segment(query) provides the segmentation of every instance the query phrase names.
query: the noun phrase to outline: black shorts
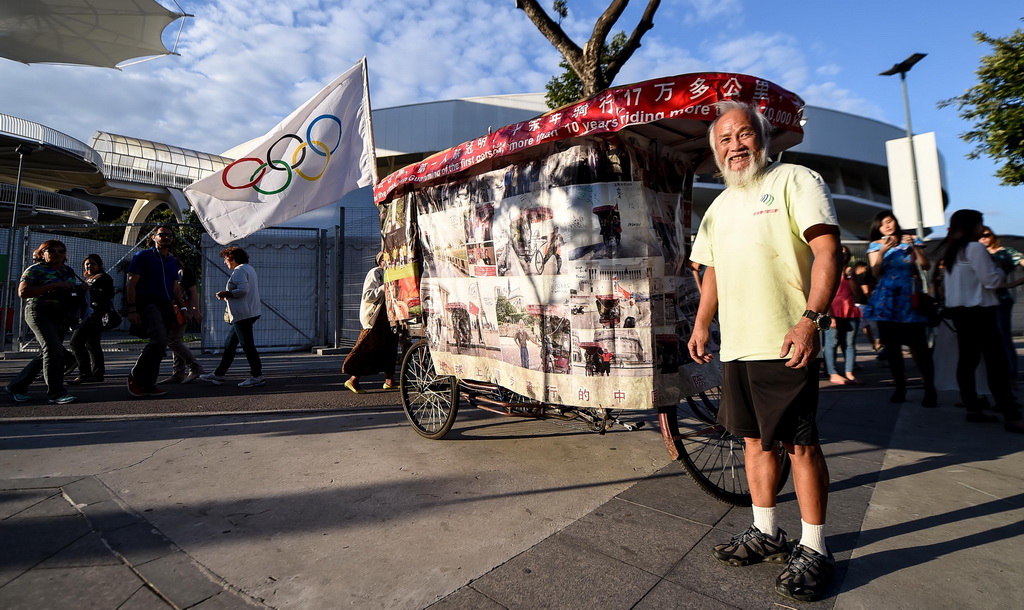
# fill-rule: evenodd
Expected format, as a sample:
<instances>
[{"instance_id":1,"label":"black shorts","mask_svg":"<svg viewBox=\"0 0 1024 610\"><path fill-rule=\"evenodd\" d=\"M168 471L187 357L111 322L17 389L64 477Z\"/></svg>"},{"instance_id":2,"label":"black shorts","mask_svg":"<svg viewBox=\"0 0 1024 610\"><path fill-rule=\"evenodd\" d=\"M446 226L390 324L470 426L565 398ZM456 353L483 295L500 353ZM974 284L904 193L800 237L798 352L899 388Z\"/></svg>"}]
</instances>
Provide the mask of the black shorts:
<instances>
[{"instance_id":1,"label":"black shorts","mask_svg":"<svg viewBox=\"0 0 1024 610\"><path fill-rule=\"evenodd\" d=\"M771 450L774 441L795 445L812 446L819 444L816 416L818 399L818 373L821 365L817 359L803 369L793 369L785 366L785 360L765 361L733 361L723 363L723 394L717 420L734 436L761 439L763 450Z\"/></svg>"}]
</instances>

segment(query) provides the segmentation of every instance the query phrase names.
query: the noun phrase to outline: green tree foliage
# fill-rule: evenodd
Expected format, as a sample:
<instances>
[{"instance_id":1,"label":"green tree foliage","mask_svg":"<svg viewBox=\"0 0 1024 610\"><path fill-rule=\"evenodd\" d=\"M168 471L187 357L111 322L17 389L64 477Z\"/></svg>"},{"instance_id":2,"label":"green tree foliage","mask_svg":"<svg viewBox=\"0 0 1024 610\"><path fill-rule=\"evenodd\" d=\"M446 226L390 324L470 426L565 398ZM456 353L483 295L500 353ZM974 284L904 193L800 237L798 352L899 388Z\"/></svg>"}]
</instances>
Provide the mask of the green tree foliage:
<instances>
[{"instance_id":1,"label":"green tree foliage","mask_svg":"<svg viewBox=\"0 0 1024 610\"><path fill-rule=\"evenodd\" d=\"M563 59L558 66L564 70L562 74L552 77L546 85L545 101L548 107L554 109L570 104L584 98L583 84L575 71L570 65L567 60ZM614 35L610 43L606 45L601 55L601 63L602 69L606 69L611 58L621 51L627 40L624 32L620 31Z\"/></svg>"},{"instance_id":2,"label":"green tree foliage","mask_svg":"<svg viewBox=\"0 0 1024 610\"><path fill-rule=\"evenodd\" d=\"M206 231L190 208L183 213L183 221L179 224L170 208L161 206L150 214L140 235L140 247L144 248L149 246L148 236L150 229L161 224L168 224L176 227L177 239L173 252L183 267L190 269L198 279L201 275L202 263L199 248L202 236ZM125 233L124 225L128 223L131 210L125 210L121 215L108 223L98 224L89 229L82 231L69 232L66 234L102 241L121 243ZM123 268L109 271L124 272L127 268L127 259L122 264Z\"/></svg>"},{"instance_id":3,"label":"green tree foliage","mask_svg":"<svg viewBox=\"0 0 1024 610\"><path fill-rule=\"evenodd\" d=\"M568 13L568 7L567 0L554 0L552 8L553 11L559 18L557 23L560 24L567 17Z\"/></svg>"},{"instance_id":4,"label":"green tree foliage","mask_svg":"<svg viewBox=\"0 0 1024 610\"><path fill-rule=\"evenodd\" d=\"M507 299L504 295L498 294L496 301L496 316L499 324L512 324L516 322L519 316L519 312L515 308Z\"/></svg>"},{"instance_id":5,"label":"green tree foliage","mask_svg":"<svg viewBox=\"0 0 1024 610\"><path fill-rule=\"evenodd\" d=\"M973 159L985 155L1002 164L995 174L1005 186L1024 185L1024 31L1019 28L1005 38L994 38L977 31L974 36L978 42L991 45L995 52L982 58L980 67L976 72L979 82L961 95L938 103L940 108L955 104L961 117L972 124L973 128L962 134L960 138L977 145L966 157Z\"/></svg>"}]
</instances>

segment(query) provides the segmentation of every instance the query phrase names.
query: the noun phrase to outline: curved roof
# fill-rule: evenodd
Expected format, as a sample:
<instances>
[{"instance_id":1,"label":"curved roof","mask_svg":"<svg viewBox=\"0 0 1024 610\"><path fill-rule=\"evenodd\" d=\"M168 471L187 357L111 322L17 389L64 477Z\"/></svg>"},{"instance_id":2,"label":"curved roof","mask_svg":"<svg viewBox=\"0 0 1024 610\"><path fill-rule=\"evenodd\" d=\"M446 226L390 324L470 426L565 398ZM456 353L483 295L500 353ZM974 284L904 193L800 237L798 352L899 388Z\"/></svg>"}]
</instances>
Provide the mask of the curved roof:
<instances>
[{"instance_id":1,"label":"curved roof","mask_svg":"<svg viewBox=\"0 0 1024 610\"><path fill-rule=\"evenodd\" d=\"M101 155L105 169L105 175L108 180L119 180L170 187L183 188L202 178L223 168L232 162L230 158L122 135L98 131L92 136L91 145Z\"/></svg>"},{"instance_id":2,"label":"curved roof","mask_svg":"<svg viewBox=\"0 0 1024 610\"><path fill-rule=\"evenodd\" d=\"M95 187L103 184L103 163L99 154L81 141L41 124L14 116L0 113L0 181L12 183L16 181L19 162L22 166L22 185L33 186L44 189L83 188Z\"/></svg>"}]
</instances>

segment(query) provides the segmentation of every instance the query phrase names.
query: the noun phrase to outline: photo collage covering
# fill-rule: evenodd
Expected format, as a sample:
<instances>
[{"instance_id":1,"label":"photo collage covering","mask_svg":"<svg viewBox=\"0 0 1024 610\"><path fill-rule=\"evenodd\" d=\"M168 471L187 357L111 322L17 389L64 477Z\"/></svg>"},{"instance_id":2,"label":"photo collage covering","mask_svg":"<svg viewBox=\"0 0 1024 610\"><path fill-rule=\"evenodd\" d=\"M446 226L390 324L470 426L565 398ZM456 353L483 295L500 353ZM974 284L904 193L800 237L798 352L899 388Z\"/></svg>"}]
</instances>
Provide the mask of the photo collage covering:
<instances>
[{"instance_id":1,"label":"photo collage covering","mask_svg":"<svg viewBox=\"0 0 1024 610\"><path fill-rule=\"evenodd\" d=\"M674 156L635 135L563 141L531 149L530 156L468 176L457 176L439 184L419 186L385 203L383 226L389 319L421 321L438 373L494 383L533 399L553 404L622 409L650 409L669 405L720 383L719 364L698 365L689 358L686 347L699 299L697 280L685 262L690 226L680 190L691 160L682 155Z\"/></svg>"}]
</instances>

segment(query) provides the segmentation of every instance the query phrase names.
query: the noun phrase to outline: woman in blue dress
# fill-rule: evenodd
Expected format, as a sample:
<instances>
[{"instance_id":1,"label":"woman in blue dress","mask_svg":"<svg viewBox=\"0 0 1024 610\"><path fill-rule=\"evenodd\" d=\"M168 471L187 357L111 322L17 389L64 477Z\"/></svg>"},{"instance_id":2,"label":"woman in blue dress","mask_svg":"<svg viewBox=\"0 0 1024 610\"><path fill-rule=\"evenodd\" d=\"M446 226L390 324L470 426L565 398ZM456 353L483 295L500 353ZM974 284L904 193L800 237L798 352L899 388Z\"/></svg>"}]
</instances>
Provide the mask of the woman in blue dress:
<instances>
[{"instance_id":1,"label":"woman in blue dress","mask_svg":"<svg viewBox=\"0 0 1024 610\"><path fill-rule=\"evenodd\" d=\"M864 316L877 321L881 343L885 346L886 357L896 387L890 401L896 403L906 402L906 383L902 350L902 346L907 345L924 381L923 407L936 407L937 397L934 385L934 367L926 336L926 318L912 308L912 295L919 290L920 271L928 271L930 264L923 251L923 242L909 235L903 235L897 220L890 212L880 212L874 219L869 232L870 243L867 252L872 273L877 279L877 284L865 310Z\"/></svg>"}]
</instances>

